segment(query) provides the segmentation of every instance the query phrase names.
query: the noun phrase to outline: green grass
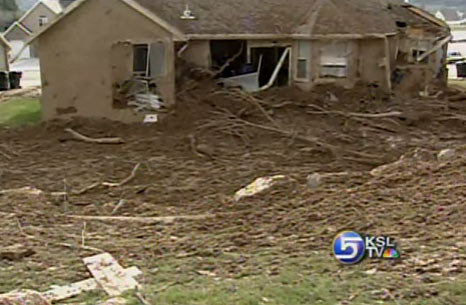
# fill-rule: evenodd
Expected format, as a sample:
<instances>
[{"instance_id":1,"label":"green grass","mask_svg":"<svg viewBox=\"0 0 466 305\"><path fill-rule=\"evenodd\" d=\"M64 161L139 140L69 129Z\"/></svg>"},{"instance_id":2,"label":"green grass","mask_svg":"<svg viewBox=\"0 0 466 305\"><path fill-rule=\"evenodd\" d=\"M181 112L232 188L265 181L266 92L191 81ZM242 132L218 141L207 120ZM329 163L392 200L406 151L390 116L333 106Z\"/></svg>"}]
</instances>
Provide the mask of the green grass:
<instances>
[{"instance_id":1,"label":"green grass","mask_svg":"<svg viewBox=\"0 0 466 305\"><path fill-rule=\"evenodd\" d=\"M455 87L461 89L466 89L466 80L448 80L448 85L451 87Z\"/></svg>"},{"instance_id":2,"label":"green grass","mask_svg":"<svg viewBox=\"0 0 466 305\"><path fill-rule=\"evenodd\" d=\"M0 103L0 125L6 125L12 127L17 127L21 126L34 124L39 122L41 118L41 107L40 103L38 99L30 98L26 98L18 97Z\"/></svg>"},{"instance_id":3,"label":"green grass","mask_svg":"<svg viewBox=\"0 0 466 305\"><path fill-rule=\"evenodd\" d=\"M453 282L447 280L433 284L426 283L412 276L406 277L398 272L380 271L370 276L365 272L373 267L364 262L355 266L342 266L330 255L322 253L310 253L308 258L284 258L272 267L279 272L271 274L267 270L273 266L265 267L262 273L231 278L212 275L199 275L193 267L197 259L169 260L160 262L160 268L154 273L146 271L144 278L138 281L144 285L143 291L147 300L152 304L163 305L179 305L183 304L202 305L221 305L225 304L246 305L305 305L309 304L332 305L352 304L357 305L381 304L390 305L406 304L421 305L466 304L466 294L464 290L466 279L460 276ZM253 261L252 265L265 263L268 259L264 257ZM139 304L134 297L129 296L130 305ZM176 282L173 286L167 285Z\"/></svg>"},{"instance_id":4,"label":"green grass","mask_svg":"<svg viewBox=\"0 0 466 305\"><path fill-rule=\"evenodd\" d=\"M365 261L358 265L346 266L339 264L331 254L325 251L309 252L307 256L294 257L262 250L249 258L243 266L245 272L228 276L224 267L218 260L231 259L234 266L233 257L225 254L215 257L166 258L155 261L155 266L147 262L138 264L144 274L137 280L143 286L141 293L150 304L165 305L222 305L226 304L245 305L307 305L311 304L328 305L429 305L466 304L466 276L461 273L453 274L455 281L439 274L409 274L392 270L399 264L395 262L375 262ZM16 279L18 277L17 264L27 265L27 261L18 263L13 267L2 269L5 265L0 261L0 273L5 280L0 281L0 291L9 291L14 289L35 287L40 291L48 289L46 283L60 285L83 279L79 278L57 281L54 277L54 271L47 276L39 271L28 279L28 284ZM109 298L102 290L84 293L76 297L61 301L62 304L96 304ZM132 291L122 296L129 301L128 305L141 305ZM385 267L373 274L367 274L374 266ZM263 266L259 272L246 272L258 266ZM78 268L71 265L61 271ZM209 272L200 274L200 270Z\"/></svg>"}]
</instances>

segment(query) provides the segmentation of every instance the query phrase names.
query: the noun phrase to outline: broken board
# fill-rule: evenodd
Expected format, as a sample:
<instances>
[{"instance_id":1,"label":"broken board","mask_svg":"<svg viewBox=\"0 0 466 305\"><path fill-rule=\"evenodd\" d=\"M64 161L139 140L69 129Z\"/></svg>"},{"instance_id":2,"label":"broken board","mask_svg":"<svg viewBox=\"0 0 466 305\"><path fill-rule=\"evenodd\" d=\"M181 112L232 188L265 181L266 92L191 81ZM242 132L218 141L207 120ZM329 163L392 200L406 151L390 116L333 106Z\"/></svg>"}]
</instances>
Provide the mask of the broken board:
<instances>
[{"instance_id":1,"label":"broken board","mask_svg":"<svg viewBox=\"0 0 466 305\"><path fill-rule=\"evenodd\" d=\"M84 292L89 291L96 290L100 288L100 287L96 280L93 278L71 284L63 286L56 286L46 292L42 293L42 296L51 302L55 302L67 299L78 295ZM143 273L136 267L132 267L124 270L126 275L131 277L135 277Z\"/></svg>"},{"instance_id":2,"label":"broken board","mask_svg":"<svg viewBox=\"0 0 466 305\"><path fill-rule=\"evenodd\" d=\"M83 260L86 266L95 279L95 280L109 296L116 297L129 290L141 288L137 282L130 274L126 273L122 266L108 253L104 253L95 256L84 258Z\"/></svg>"}]
</instances>

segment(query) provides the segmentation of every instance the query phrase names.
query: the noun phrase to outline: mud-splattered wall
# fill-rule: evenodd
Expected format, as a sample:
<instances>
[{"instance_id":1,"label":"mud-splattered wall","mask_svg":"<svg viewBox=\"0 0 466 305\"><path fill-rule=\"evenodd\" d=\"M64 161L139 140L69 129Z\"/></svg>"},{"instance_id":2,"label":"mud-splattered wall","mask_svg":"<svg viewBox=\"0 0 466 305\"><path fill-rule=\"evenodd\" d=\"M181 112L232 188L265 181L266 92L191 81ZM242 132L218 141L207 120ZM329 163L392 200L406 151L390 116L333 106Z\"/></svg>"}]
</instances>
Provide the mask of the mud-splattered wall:
<instances>
[{"instance_id":1,"label":"mud-splattered wall","mask_svg":"<svg viewBox=\"0 0 466 305\"><path fill-rule=\"evenodd\" d=\"M166 75L156 81L167 105L173 104L175 99L174 51L173 47L172 34L135 10L120 1L95 0L86 2L59 22L60 24L51 28L40 36L38 43L41 56L41 68L43 88L42 102L44 119L51 119L59 116L58 109L76 109L75 113L68 113L64 116L78 115L88 117L105 117L111 119L123 121L142 121L141 115L134 114L130 109L114 109L112 101L112 79L113 71L111 51L112 46L119 41L154 41L162 39L166 41L168 49L166 53Z\"/></svg>"}]
</instances>

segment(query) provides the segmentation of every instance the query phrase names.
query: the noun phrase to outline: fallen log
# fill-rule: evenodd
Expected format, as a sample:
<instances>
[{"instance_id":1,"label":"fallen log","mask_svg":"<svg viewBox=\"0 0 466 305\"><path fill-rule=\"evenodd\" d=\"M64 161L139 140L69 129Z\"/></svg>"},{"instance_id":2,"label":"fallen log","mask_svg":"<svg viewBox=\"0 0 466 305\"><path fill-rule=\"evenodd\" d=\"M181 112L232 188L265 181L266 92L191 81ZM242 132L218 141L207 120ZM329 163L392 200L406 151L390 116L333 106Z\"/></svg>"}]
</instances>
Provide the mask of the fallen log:
<instances>
[{"instance_id":1,"label":"fallen log","mask_svg":"<svg viewBox=\"0 0 466 305\"><path fill-rule=\"evenodd\" d=\"M81 134L70 128L65 129L65 131L69 133L77 140L89 143L102 144L120 144L124 143L124 140L118 137L112 138L91 138L87 136Z\"/></svg>"}]
</instances>

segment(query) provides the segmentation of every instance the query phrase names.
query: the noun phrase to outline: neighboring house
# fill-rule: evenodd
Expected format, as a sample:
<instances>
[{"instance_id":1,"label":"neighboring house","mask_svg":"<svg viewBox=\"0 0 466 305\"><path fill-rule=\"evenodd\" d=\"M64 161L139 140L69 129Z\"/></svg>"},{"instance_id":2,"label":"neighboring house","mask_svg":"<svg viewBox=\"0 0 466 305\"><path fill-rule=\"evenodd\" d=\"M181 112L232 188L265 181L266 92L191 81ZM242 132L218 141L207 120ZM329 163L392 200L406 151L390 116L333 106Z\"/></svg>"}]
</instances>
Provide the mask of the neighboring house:
<instances>
[{"instance_id":1,"label":"neighboring house","mask_svg":"<svg viewBox=\"0 0 466 305\"><path fill-rule=\"evenodd\" d=\"M148 81L155 84L151 90L159 96L165 106L170 107L175 103L175 71L183 68L179 59L205 69L218 69L227 65L219 77L226 84L238 84L250 91L259 91L274 86L296 86L310 91L315 85L333 83L350 88L361 80L389 92L393 90L406 90L412 93L432 83L446 85L446 48L451 36L447 25L419 8L393 0L203 0L192 1L178 0L78 0L68 7L64 14L32 38L29 42L39 47L42 79L42 111L44 119L75 116L102 117L124 121L140 121L145 115L158 112L151 110L139 112L144 101L156 108L158 102L149 94L133 100L128 100L128 87Z\"/></svg>"},{"instance_id":2,"label":"neighboring house","mask_svg":"<svg viewBox=\"0 0 466 305\"><path fill-rule=\"evenodd\" d=\"M12 48L11 55L12 58L18 57L18 59L23 59L31 57L31 51L29 46L25 46L25 42L30 38L32 33L27 29L19 22L15 21L7 30L3 35L9 42ZM18 53L23 50L21 54Z\"/></svg>"},{"instance_id":3,"label":"neighboring house","mask_svg":"<svg viewBox=\"0 0 466 305\"><path fill-rule=\"evenodd\" d=\"M449 9L443 8L445 9L439 10L435 13L435 17L436 17L441 20L448 22L449 21L457 21L461 19L462 19L461 12L455 9Z\"/></svg>"},{"instance_id":4,"label":"neighboring house","mask_svg":"<svg viewBox=\"0 0 466 305\"><path fill-rule=\"evenodd\" d=\"M17 21L12 24L3 34L5 38L9 41L12 47L12 57L16 58L21 50L20 58L37 57L37 53L34 47L23 48L26 41L33 35L38 32L52 21L56 19L58 15L63 11L58 0L39 0Z\"/></svg>"},{"instance_id":5,"label":"neighboring house","mask_svg":"<svg viewBox=\"0 0 466 305\"><path fill-rule=\"evenodd\" d=\"M62 7L63 8L65 9L66 8L75 1L77 0L59 0L60 3Z\"/></svg>"},{"instance_id":6,"label":"neighboring house","mask_svg":"<svg viewBox=\"0 0 466 305\"><path fill-rule=\"evenodd\" d=\"M11 47L5 38L0 34L0 72L10 71L9 70L9 53L11 49Z\"/></svg>"}]
</instances>

